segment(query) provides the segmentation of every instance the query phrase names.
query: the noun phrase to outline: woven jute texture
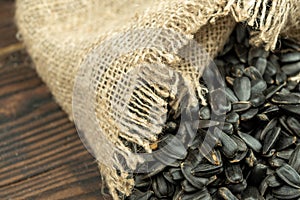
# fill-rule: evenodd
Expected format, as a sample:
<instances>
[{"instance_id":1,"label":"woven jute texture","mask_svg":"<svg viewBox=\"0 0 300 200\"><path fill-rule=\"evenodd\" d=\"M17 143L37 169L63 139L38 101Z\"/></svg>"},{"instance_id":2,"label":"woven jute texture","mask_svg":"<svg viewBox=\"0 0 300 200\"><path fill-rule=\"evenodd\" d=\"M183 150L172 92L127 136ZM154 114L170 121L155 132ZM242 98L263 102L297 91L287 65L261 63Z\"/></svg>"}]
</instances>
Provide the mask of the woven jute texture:
<instances>
[{"instance_id":1,"label":"woven jute texture","mask_svg":"<svg viewBox=\"0 0 300 200\"><path fill-rule=\"evenodd\" d=\"M181 83L187 85L190 89L189 93L195 93L200 103L205 104L204 94L206 90L199 82L203 69L194 67L186 63L176 55L176 51L187 44L191 40L195 39L208 54L210 58L215 57L221 50L237 22L243 22L253 28L250 42L254 45L262 45L268 50L275 50L277 40L280 35L298 41L300 32L300 14L297 0L262 0L256 1L246 0L101 0L16 0L16 20L19 30L19 34L32 58L38 73L50 89L57 101L66 112L73 118L72 101L74 94L75 77L84 72L80 70L82 66L89 66L94 69L98 67L101 71L91 72L91 80L95 86L96 100L91 110L79 107L78 117L87 118L95 115L97 119L97 124L102 131L99 136L100 144L97 149L105 158L113 160L111 166L99 163L100 170L114 199L118 199L117 191L126 195L130 194L134 183L118 159L106 152L109 147L108 142L114 145L116 153L121 154L125 160L127 167L134 169L142 159L132 155L131 149L126 146L126 140L140 146L147 152L151 152L150 144L156 141L162 129L171 95L167 92L175 89L166 84L168 78L165 74L177 75L167 70L169 67L183 76ZM162 41L166 41L170 49L166 48L162 45L156 45L142 49L135 49L135 44L146 43L153 40L153 34L152 30L162 30L160 36ZM131 91L132 79L126 75L131 69L138 69L138 79L147 84L142 84L135 90ZM130 47L132 51L118 57L113 58L112 46L115 51L124 47ZM201 66L206 66L208 61L206 56L196 58ZM119 34L128 32L135 35L134 40L125 34L114 37ZM112 101L123 107L127 112L118 110ZM157 67L143 68L139 67L146 63ZM129 101L122 104L122 100L126 98L131 90ZM104 58L95 56L98 51L103 52ZM153 82L160 84L153 89ZM85 94L80 94L85 102ZM116 87L120 82L122 87ZM83 128L88 129L88 124Z\"/></svg>"}]
</instances>

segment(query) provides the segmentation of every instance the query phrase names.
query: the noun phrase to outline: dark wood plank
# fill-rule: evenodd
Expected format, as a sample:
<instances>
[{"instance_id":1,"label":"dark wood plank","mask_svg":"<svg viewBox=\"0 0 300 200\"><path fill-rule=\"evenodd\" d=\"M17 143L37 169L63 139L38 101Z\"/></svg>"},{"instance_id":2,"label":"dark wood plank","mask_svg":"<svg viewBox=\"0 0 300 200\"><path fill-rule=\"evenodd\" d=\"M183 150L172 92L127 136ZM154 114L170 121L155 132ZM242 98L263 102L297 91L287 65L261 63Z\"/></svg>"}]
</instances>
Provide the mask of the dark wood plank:
<instances>
[{"instance_id":1,"label":"dark wood plank","mask_svg":"<svg viewBox=\"0 0 300 200\"><path fill-rule=\"evenodd\" d=\"M38 76L32 67L31 60L24 50L13 52L22 48L15 36L17 31L13 21L14 9L14 1L8 0L0 0L0 58L0 199L110 199L110 197L101 195L101 180L98 168L94 158L86 151L77 134L74 124L69 121L67 116L60 108L51 95L48 89ZM7 55L10 51L15 53Z\"/></svg>"},{"instance_id":2,"label":"dark wood plank","mask_svg":"<svg viewBox=\"0 0 300 200\"><path fill-rule=\"evenodd\" d=\"M10 46L8 45L14 44L18 42L16 38L17 29L15 24L14 21L14 1L10 0L1 0L0 3L0 48L3 47Z\"/></svg>"},{"instance_id":3,"label":"dark wood plank","mask_svg":"<svg viewBox=\"0 0 300 200\"><path fill-rule=\"evenodd\" d=\"M68 116L63 112L53 98L46 85L43 83L34 70L30 59L26 52L18 42L16 38L16 27L13 22L14 6L14 1L10 0L0 0L0 53L5 53L0 55L0 199L76 199L112 199L108 196L101 195L101 179L97 165L94 158L89 154L81 142L73 123L68 120Z\"/></svg>"},{"instance_id":4,"label":"dark wood plank","mask_svg":"<svg viewBox=\"0 0 300 200\"><path fill-rule=\"evenodd\" d=\"M20 65L19 67L6 67L0 68L0 180L0 199L110 199L101 195L101 180L97 165L94 159L86 150L80 140L73 124L69 121L67 116L54 101L49 91L33 69L28 66L24 66Z\"/></svg>"}]
</instances>

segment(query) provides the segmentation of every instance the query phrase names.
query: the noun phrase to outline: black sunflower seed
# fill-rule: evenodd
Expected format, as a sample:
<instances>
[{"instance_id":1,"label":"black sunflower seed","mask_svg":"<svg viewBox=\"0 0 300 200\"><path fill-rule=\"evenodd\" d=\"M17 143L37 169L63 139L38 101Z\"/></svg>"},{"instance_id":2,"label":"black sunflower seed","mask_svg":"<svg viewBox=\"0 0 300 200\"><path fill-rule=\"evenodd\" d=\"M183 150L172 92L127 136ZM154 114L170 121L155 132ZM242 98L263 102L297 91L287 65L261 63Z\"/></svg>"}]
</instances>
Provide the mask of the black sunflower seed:
<instances>
[{"instance_id":1,"label":"black sunflower seed","mask_svg":"<svg viewBox=\"0 0 300 200\"><path fill-rule=\"evenodd\" d=\"M300 104L295 104L297 105L279 105L279 107L286 111L291 112L289 113L293 113L297 115L300 115Z\"/></svg>"},{"instance_id":2,"label":"black sunflower seed","mask_svg":"<svg viewBox=\"0 0 300 200\"><path fill-rule=\"evenodd\" d=\"M296 136L300 137L300 121L295 118L290 116L291 117L288 117L286 121L289 128L293 131Z\"/></svg>"},{"instance_id":3,"label":"black sunflower seed","mask_svg":"<svg viewBox=\"0 0 300 200\"><path fill-rule=\"evenodd\" d=\"M219 187L218 193L221 198L225 200L238 200L238 198L234 195L232 193L229 189L225 187L221 187L220 189Z\"/></svg>"},{"instance_id":4,"label":"black sunflower seed","mask_svg":"<svg viewBox=\"0 0 300 200\"><path fill-rule=\"evenodd\" d=\"M200 164L196 166L196 167L192 169L191 173L196 176L198 176L209 177L217 174L223 171L222 165L214 165L207 163L200 163Z\"/></svg>"},{"instance_id":5,"label":"black sunflower seed","mask_svg":"<svg viewBox=\"0 0 300 200\"><path fill-rule=\"evenodd\" d=\"M251 107L251 103L248 101L242 101L234 103L233 102L232 107L233 111L238 112L242 112L247 110Z\"/></svg>"},{"instance_id":6,"label":"black sunflower seed","mask_svg":"<svg viewBox=\"0 0 300 200\"><path fill-rule=\"evenodd\" d=\"M211 115L211 113L209 107L205 106L201 108L200 107L199 114L200 119L202 119L206 120L210 119Z\"/></svg>"},{"instance_id":7,"label":"black sunflower seed","mask_svg":"<svg viewBox=\"0 0 300 200\"><path fill-rule=\"evenodd\" d=\"M131 196L129 196L128 200L149 200L154 193L153 191L142 192L136 189L132 192Z\"/></svg>"},{"instance_id":8,"label":"black sunflower seed","mask_svg":"<svg viewBox=\"0 0 300 200\"><path fill-rule=\"evenodd\" d=\"M236 97L234 93L230 88L226 87L225 89L225 93L227 98L230 102L238 102L238 98Z\"/></svg>"},{"instance_id":9,"label":"black sunflower seed","mask_svg":"<svg viewBox=\"0 0 300 200\"><path fill-rule=\"evenodd\" d=\"M280 61L284 63L295 62L300 61L300 52L291 52L289 53L285 53L281 55L280 60Z\"/></svg>"},{"instance_id":10,"label":"black sunflower seed","mask_svg":"<svg viewBox=\"0 0 300 200\"><path fill-rule=\"evenodd\" d=\"M274 95L273 94L272 101L273 102L279 104L300 104L300 94L293 93L287 94L278 93Z\"/></svg>"},{"instance_id":11,"label":"black sunflower seed","mask_svg":"<svg viewBox=\"0 0 300 200\"><path fill-rule=\"evenodd\" d=\"M282 167L285 163L286 165L286 161L282 159L278 158L277 159L274 155L273 157L269 159L269 163L271 167L275 168Z\"/></svg>"},{"instance_id":12,"label":"black sunflower seed","mask_svg":"<svg viewBox=\"0 0 300 200\"><path fill-rule=\"evenodd\" d=\"M251 81L251 94L257 94L261 93L265 90L267 89L267 83L265 81L261 79L259 79Z\"/></svg>"},{"instance_id":13,"label":"black sunflower seed","mask_svg":"<svg viewBox=\"0 0 300 200\"><path fill-rule=\"evenodd\" d=\"M259 110L256 108L252 108L254 109L249 109L249 110L241 114L240 119L243 121L249 120L253 118L258 112Z\"/></svg>"},{"instance_id":14,"label":"black sunflower seed","mask_svg":"<svg viewBox=\"0 0 300 200\"><path fill-rule=\"evenodd\" d=\"M284 160L289 160L294 150L292 149L286 149L288 150L283 150L276 153L276 156L279 158L286 159Z\"/></svg>"},{"instance_id":15,"label":"black sunflower seed","mask_svg":"<svg viewBox=\"0 0 300 200\"><path fill-rule=\"evenodd\" d=\"M235 52L238 57L240 61L240 62L245 63L247 62L248 56L248 50L245 46L241 44L242 45L235 45L234 48Z\"/></svg>"},{"instance_id":16,"label":"black sunflower seed","mask_svg":"<svg viewBox=\"0 0 300 200\"><path fill-rule=\"evenodd\" d=\"M251 60L254 58L262 57L264 58L268 57L269 53L269 52L264 50L263 48L251 47L249 51L248 58L248 63L251 63Z\"/></svg>"},{"instance_id":17,"label":"black sunflower seed","mask_svg":"<svg viewBox=\"0 0 300 200\"><path fill-rule=\"evenodd\" d=\"M244 70L245 75L252 79L253 80L263 80L262 73L256 68L252 66L248 67Z\"/></svg>"},{"instance_id":18,"label":"black sunflower seed","mask_svg":"<svg viewBox=\"0 0 300 200\"><path fill-rule=\"evenodd\" d=\"M197 188L193 186L186 180L186 179L181 182L182 189L186 192L191 193L189 192L194 192L198 191L198 188Z\"/></svg>"},{"instance_id":19,"label":"black sunflower seed","mask_svg":"<svg viewBox=\"0 0 300 200\"><path fill-rule=\"evenodd\" d=\"M182 173L188 182L193 186L199 189L200 189L207 185L209 179L201 177L197 177L193 175L192 174L193 167L191 166L187 163L182 163L181 165L181 169Z\"/></svg>"},{"instance_id":20,"label":"black sunflower seed","mask_svg":"<svg viewBox=\"0 0 300 200\"><path fill-rule=\"evenodd\" d=\"M298 63L287 64L285 65L281 68L284 73L288 75L295 75L300 72L300 62L296 62Z\"/></svg>"},{"instance_id":21,"label":"black sunflower seed","mask_svg":"<svg viewBox=\"0 0 300 200\"><path fill-rule=\"evenodd\" d=\"M276 170L276 174L285 182L289 185L296 188L300 189L300 176L296 170L289 165L287 164L283 164L281 167Z\"/></svg>"},{"instance_id":22,"label":"black sunflower seed","mask_svg":"<svg viewBox=\"0 0 300 200\"><path fill-rule=\"evenodd\" d=\"M249 200L264 200L264 199L259 192L258 188L253 186L248 186L244 192L242 194L242 199Z\"/></svg>"},{"instance_id":23,"label":"black sunflower seed","mask_svg":"<svg viewBox=\"0 0 300 200\"><path fill-rule=\"evenodd\" d=\"M242 193L247 187L247 182L245 179L241 182L236 184L230 183L228 184L228 188L231 192L235 194Z\"/></svg>"},{"instance_id":24,"label":"black sunflower seed","mask_svg":"<svg viewBox=\"0 0 300 200\"><path fill-rule=\"evenodd\" d=\"M256 186L259 185L262 181L267 175L267 171L268 167L266 165L258 163L259 164L255 165L248 178L247 179L249 184L254 185L252 186Z\"/></svg>"},{"instance_id":25,"label":"black sunflower seed","mask_svg":"<svg viewBox=\"0 0 300 200\"><path fill-rule=\"evenodd\" d=\"M266 134L267 134L267 132L271 130L275 127L277 123L277 119L275 118L273 118L265 127L262 131L260 135L260 140L263 140L264 139Z\"/></svg>"},{"instance_id":26,"label":"black sunflower seed","mask_svg":"<svg viewBox=\"0 0 300 200\"><path fill-rule=\"evenodd\" d=\"M273 85L268 88L263 92L266 97L266 99L268 99L273 96L273 95L284 87L284 84L278 86L274 85Z\"/></svg>"},{"instance_id":27,"label":"black sunflower seed","mask_svg":"<svg viewBox=\"0 0 300 200\"><path fill-rule=\"evenodd\" d=\"M265 137L264 140L262 153L265 154L272 148L277 140L278 140L281 129L280 127L276 127L272 129L267 132Z\"/></svg>"},{"instance_id":28,"label":"black sunflower seed","mask_svg":"<svg viewBox=\"0 0 300 200\"><path fill-rule=\"evenodd\" d=\"M261 93L259 93L253 94L253 92L250 100L251 105L254 107L258 107L264 104L266 99L264 95Z\"/></svg>"},{"instance_id":29,"label":"black sunflower seed","mask_svg":"<svg viewBox=\"0 0 300 200\"><path fill-rule=\"evenodd\" d=\"M215 128L214 134L219 138L222 144L222 145L221 149L224 155L229 158L232 158L237 151L238 149L238 147L234 140L229 136L225 133L219 129L217 128Z\"/></svg>"},{"instance_id":30,"label":"black sunflower seed","mask_svg":"<svg viewBox=\"0 0 300 200\"><path fill-rule=\"evenodd\" d=\"M239 116L236 112L232 112L226 115L226 122L234 124L238 124L239 122Z\"/></svg>"},{"instance_id":31,"label":"black sunflower seed","mask_svg":"<svg viewBox=\"0 0 300 200\"><path fill-rule=\"evenodd\" d=\"M257 152L261 152L260 151L262 147L261 143L255 138L252 136L246 133L244 133L240 131L238 131L238 134L245 142L250 148Z\"/></svg>"},{"instance_id":32,"label":"black sunflower seed","mask_svg":"<svg viewBox=\"0 0 300 200\"><path fill-rule=\"evenodd\" d=\"M227 164L225 167L225 173L227 180L231 183L239 183L243 181L243 175L242 170L239 164Z\"/></svg>"},{"instance_id":33,"label":"black sunflower seed","mask_svg":"<svg viewBox=\"0 0 300 200\"><path fill-rule=\"evenodd\" d=\"M235 79L233 85L233 89L236 95L240 101L245 101L249 100L251 93L251 83L248 77L239 77Z\"/></svg>"},{"instance_id":34,"label":"black sunflower seed","mask_svg":"<svg viewBox=\"0 0 300 200\"><path fill-rule=\"evenodd\" d=\"M299 174L300 172L300 145L298 144L291 156L289 160L289 165L295 169Z\"/></svg>"},{"instance_id":35,"label":"black sunflower seed","mask_svg":"<svg viewBox=\"0 0 300 200\"><path fill-rule=\"evenodd\" d=\"M284 185L278 188L274 188L272 191L272 195L273 194L275 198L286 200L284 199L294 199L299 197L300 195L300 189L295 188L287 185Z\"/></svg>"}]
</instances>

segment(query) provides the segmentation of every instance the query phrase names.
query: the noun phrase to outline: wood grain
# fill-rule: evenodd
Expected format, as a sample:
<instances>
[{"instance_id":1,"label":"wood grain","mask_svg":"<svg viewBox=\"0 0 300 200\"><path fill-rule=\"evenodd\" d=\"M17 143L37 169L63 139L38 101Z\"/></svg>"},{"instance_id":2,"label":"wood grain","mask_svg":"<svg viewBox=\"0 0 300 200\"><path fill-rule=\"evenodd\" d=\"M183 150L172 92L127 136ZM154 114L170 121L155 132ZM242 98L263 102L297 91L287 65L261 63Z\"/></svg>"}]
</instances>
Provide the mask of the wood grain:
<instances>
[{"instance_id":1,"label":"wood grain","mask_svg":"<svg viewBox=\"0 0 300 200\"><path fill-rule=\"evenodd\" d=\"M94 158L88 153L78 137L75 127L68 119L67 115L62 111L53 98L50 92L46 86L37 75L33 68L28 55L22 50L0 58L0 199L18 199L48 199L52 200L61 199L74 199L78 200L83 199L112 199L108 196L101 195L101 180L97 165ZM0 1L0 49L19 42L15 39L16 28L13 24L13 1L6 1Z\"/></svg>"},{"instance_id":2,"label":"wood grain","mask_svg":"<svg viewBox=\"0 0 300 200\"><path fill-rule=\"evenodd\" d=\"M14 19L14 1L10 0L1 0L0 3L0 48L3 47L5 47L11 44L17 43L16 35L17 31L16 24L15 26Z\"/></svg>"}]
</instances>

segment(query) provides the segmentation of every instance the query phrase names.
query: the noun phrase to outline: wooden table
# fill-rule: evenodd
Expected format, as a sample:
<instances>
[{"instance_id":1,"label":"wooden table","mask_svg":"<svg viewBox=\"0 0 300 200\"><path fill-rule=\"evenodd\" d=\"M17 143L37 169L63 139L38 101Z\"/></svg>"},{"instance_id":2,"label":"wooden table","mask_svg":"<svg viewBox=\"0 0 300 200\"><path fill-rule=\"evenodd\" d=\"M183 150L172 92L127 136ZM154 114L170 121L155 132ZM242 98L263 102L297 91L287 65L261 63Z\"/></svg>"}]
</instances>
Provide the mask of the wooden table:
<instances>
[{"instance_id":1,"label":"wooden table","mask_svg":"<svg viewBox=\"0 0 300 200\"><path fill-rule=\"evenodd\" d=\"M49 199L53 200L60 199L111 199L110 197L101 195L101 180L95 159L88 153L78 137L75 127L68 119L67 115L61 110L59 106L54 100L47 87L37 75L28 56L22 46L16 39L16 28L13 22L14 6L14 2L10 0L1 0L0 3L0 199Z\"/></svg>"}]
</instances>

